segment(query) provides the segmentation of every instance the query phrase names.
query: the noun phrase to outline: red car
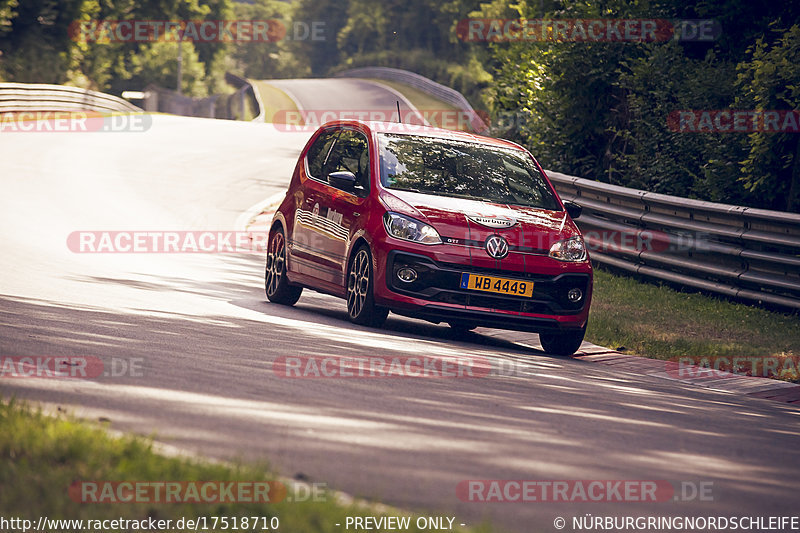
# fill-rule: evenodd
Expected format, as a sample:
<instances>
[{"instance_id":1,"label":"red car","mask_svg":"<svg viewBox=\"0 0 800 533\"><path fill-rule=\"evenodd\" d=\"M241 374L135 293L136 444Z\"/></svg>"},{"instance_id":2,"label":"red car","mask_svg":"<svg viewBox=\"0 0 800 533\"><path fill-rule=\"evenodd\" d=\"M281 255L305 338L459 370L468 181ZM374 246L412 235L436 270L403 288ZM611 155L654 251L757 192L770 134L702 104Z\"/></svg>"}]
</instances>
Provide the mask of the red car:
<instances>
[{"instance_id":1,"label":"red car","mask_svg":"<svg viewBox=\"0 0 800 533\"><path fill-rule=\"evenodd\" d=\"M581 234L572 219L580 215L580 206L561 201L541 167L527 150L511 142L435 128L392 123L349 121L327 122L314 133L301 154L286 195L273 220L269 235L265 282L268 300L291 306L299 299L303 287L345 298L350 319L358 324L380 327L391 312L436 323L447 322L453 329L467 331L479 326L538 332L545 351L566 355L576 352L585 334L592 292L592 269Z\"/></svg>"}]
</instances>

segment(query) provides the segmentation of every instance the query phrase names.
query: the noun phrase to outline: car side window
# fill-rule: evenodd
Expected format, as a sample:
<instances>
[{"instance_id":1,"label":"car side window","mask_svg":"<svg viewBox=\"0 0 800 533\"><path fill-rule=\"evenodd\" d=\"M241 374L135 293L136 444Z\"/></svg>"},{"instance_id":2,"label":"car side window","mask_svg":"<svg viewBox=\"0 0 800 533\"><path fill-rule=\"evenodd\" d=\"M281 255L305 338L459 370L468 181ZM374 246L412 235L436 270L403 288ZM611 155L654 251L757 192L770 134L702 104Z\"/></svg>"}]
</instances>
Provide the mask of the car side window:
<instances>
[{"instance_id":1,"label":"car side window","mask_svg":"<svg viewBox=\"0 0 800 533\"><path fill-rule=\"evenodd\" d=\"M327 182L327 173L323 173L323 168L325 161L329 154L332 145L339 131L333 130L332 131L324 132L318 137L309 149L306 157L309 173L313 177L321 180Z\"/></svg>"},{"instance_id":2,"label":"car side window","mask_svg":"<svg viewBox=\"0 0 800 533\"><path fill-rule=\"evenodd\" d=\"M322 175L326 177L331 173L341 171L349 171L355 175L355 195L365 197L369 190L370 177L369 148L368 142L365 136L358 132L350 130L342 130L337 138L329 155L323 166Z\"/></svg>"}]
</instances>

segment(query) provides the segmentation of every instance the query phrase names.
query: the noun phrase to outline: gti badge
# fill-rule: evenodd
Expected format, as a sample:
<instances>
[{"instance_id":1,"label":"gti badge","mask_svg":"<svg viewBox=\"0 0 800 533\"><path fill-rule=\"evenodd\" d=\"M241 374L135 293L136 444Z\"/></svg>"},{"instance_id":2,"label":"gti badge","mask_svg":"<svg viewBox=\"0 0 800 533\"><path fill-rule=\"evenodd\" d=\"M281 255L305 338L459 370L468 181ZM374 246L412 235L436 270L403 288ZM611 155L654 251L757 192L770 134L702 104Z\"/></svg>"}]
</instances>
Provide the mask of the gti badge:
<instances>
[{"instance_id":1,"label":"gti badge","mask_svg":"<svg viewBox=\"0 0 800 533\"><path fill-rule=\"evenodd\" d=\"M502 237L498 235L491 235L485 242L485 248L488 255L499 260L505 258L509 252L509 247L507 241Z\"/></svg>"},{"instance_id":2,"label":"gti badge","mask_svg":"<svg viewBox=\"0 0 800 533\"><path fill-rule=\"evenodd\" d=\"M495 229L504 229L512 227L517 224L517 220L508 217L498 216L466 215L466 218L471 221L483 226Z\"/></svg>"}]
</instances>

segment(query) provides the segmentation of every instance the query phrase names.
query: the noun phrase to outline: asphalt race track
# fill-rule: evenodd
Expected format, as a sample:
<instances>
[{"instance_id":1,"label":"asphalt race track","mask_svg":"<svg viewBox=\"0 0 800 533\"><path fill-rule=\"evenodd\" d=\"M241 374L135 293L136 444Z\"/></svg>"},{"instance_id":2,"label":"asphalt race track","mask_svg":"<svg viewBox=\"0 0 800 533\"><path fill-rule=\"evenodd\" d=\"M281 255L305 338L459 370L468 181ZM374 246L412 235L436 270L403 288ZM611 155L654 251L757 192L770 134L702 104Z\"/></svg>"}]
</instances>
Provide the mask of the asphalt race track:
<instances>
[{"instance_id":1,"label":"asphalt race track","mask_svg":"<svg viewBox=\"0 0 800 533\"><path fill-rule=\"evenodd\" d=\"M371 120L380 120L397 121L396 109L399 104L401 114L407 119L413 118L413 124L425 124L425 120L419 111L400 93L381 83L368 80L347 78L285 79L271 80L270 84L282 90L291 97L306 120L307 125L320 126L320 120L327 123L329 113L335 114L336 118L355 118L366 112L373 115L363 118Z\"/></svg>"},{"instance_id":2,"label":"asphalt race track","mask_svg":"<svg viewBox=\"0 0 800 533\"><path fill-rule=\"evenodd\" d=\"M457 522L475 526L484 519L513 532L554 531L554 518L582 515L674 515L697 516L785 515L795 511L800 487L800 410L782 404L686 386L676 382L617 371L607 366L547 354L490 336L471 334L456 340L447 328L391 315L383 331L349 325L344 301L306 291L294 309L268 303L263 295L263 255L240 253L74 253L66 240L75 231L233 230L238 217L256 202L285 189L298 154L310 134L277 131L270 125L155 115L148 131L124 133L1 133L0 143L2 166L0 284L0 354L7 356L72 356L101 358L108 367L134 364L142 371L85 379L0 379L1 394L63 407L85 418L108 417L113 429L157 436L157 440L207 457L267 460L284 476L300 474L339 490L416 511L454 514ZM557 480L662 480L714 487L704 501L552 503L489 503L460 501L455 490L459 482L472 479ZM353 378L287 379L274 371L272 362L284 356L401 356L480 357L500 374L476 378Z\"/></svg>"}]
</instances>

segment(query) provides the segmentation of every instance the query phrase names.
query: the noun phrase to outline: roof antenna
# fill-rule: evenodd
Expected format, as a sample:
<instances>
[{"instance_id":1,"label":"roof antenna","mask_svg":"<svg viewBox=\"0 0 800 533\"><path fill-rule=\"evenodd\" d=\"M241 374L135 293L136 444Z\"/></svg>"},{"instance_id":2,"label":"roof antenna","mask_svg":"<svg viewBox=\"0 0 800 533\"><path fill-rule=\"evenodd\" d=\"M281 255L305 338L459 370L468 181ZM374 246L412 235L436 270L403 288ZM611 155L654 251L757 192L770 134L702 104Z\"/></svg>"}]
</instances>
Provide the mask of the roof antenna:
<instances>
[{"instance_id":1,"label":"roof antenna","mask_svg":"<svg viewBox=\"0 0 800 533\"><path fill-rule=\"evenodd\" d=\"M402 123L401 115L400 111L399 100L397 100L396 103L397 107L398 119L398 123Z\"/></svg>"}]
</instances>

